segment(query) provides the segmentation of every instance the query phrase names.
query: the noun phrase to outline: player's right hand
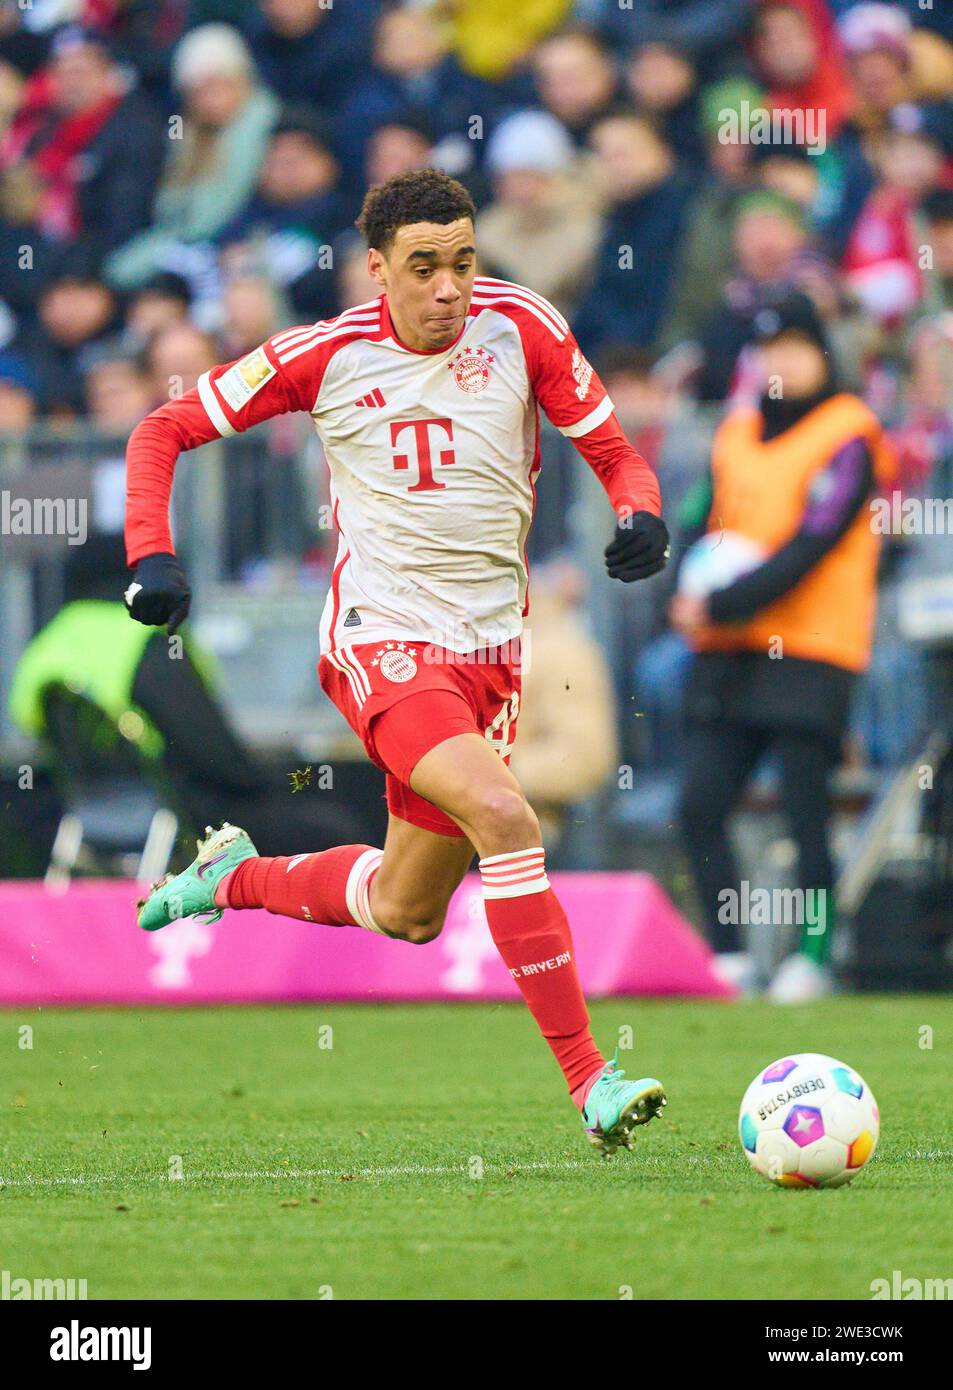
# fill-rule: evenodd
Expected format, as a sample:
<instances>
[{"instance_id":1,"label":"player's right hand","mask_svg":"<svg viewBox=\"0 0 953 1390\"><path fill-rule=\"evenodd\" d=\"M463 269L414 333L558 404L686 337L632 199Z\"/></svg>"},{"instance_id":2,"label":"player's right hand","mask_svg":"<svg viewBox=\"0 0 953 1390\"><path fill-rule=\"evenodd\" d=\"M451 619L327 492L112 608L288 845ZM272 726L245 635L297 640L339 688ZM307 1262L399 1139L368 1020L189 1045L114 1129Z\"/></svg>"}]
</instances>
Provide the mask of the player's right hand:
<instances>
[{"instance_id":1,"label":"player's right hand","mask_svg":"<svg viewBox=\"0 0 953 1390\"><path fill-rule=\"evenodd\" d=\"M163 552L142 557L136 565L133 577L124 594L127 609L134 619L146 625L157 626L168 624L168 634L173 635L188 615L191 599L191 592L185 575L175 555Z\"/></svg>"}]
</instances>

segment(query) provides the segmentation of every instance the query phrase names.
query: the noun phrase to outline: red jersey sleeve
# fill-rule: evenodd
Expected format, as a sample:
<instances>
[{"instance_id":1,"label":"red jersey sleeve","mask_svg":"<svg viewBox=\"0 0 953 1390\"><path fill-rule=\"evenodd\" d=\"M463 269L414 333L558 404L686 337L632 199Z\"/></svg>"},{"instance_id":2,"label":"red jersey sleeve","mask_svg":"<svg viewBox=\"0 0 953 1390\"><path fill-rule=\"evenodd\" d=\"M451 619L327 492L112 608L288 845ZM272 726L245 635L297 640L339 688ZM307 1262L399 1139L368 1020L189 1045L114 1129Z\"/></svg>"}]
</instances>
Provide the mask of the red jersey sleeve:
<instances>
[{"instance_id":1,"label":"red jersey sleeve","mask_svg":"<svg viewBox=\"0 0 953 1390\"><path fill-rule=\"evenodd\" d=\"M146 554L173 551L169 520L169 504L175 468L179 453L222 437L231 436L284 412L314 409L327 356L322 351L294 353L295 342L308 342L315 328L305 326L280 333L240 359L216 367L201 377L196 388L154 410L131 434L126 451L126 517L125 530L127 561L132 566Z\"/></svg>"},{"instance_id":2,"label":"red jersey sleeve","mask_svg":"<svg viewBox=\"0 0 953 1390\"><path fill-rule=\"evenodd\" d=\"M601 482L616 513L621 517L643 509L661 515L661 501L657 478L649 463L629 444L614 413L614 406L601 380L583 354L567 322L547 300L520 287L510 287L513 302L508 308L519 327L530 387L551 423L572 441Z\"/></svg>"}]
</instances>

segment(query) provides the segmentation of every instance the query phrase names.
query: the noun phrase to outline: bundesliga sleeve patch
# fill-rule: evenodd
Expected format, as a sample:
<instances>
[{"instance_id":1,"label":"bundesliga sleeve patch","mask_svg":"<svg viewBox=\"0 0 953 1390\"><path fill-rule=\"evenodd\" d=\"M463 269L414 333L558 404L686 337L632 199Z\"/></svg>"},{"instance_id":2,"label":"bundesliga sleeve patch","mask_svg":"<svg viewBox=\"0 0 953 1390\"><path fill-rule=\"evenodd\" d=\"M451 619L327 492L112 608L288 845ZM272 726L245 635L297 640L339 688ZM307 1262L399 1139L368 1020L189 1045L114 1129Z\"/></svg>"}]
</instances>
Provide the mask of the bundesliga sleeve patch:
<instances>
[{"instance_id":1,"label":"bundesliga sleeve patch","mask_svg":"<svg viewBox=\"0 0 953 1390\"><path fill-rule=\"evenodd\" d=\"M580 401L586 398L593 375L593 368L577 346L573 352L571 366L572 375L576 383L575 393Z\"/></svg>"},{"instance_id":2,"label":"bundesliga sleeve patch","mask_svg":"<svg viewBox=\"0 0 953 1390\"><path fill-rule=\"evenodd\" d=\"M276 373L276 368L268 359L263 349L258 348L235 364L219 378L214 383L221 396L234 412L239 412L253 395Z\"/></svg>"}]
</instances>

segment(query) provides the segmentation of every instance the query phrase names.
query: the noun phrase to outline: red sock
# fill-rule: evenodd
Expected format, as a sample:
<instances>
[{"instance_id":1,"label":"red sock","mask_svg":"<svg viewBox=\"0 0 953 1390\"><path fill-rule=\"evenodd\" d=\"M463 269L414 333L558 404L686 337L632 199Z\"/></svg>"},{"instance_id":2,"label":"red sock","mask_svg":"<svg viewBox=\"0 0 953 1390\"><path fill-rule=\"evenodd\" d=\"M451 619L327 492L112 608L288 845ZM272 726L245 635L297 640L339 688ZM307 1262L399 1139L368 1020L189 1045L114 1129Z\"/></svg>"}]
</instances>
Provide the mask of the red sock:
<instances>
[{"instance_id":1,"label":"red sock","mask_svg":"<svg viewBox=\"0 0 953 1390\"><path fill-rule=\"evenodd\" d=\"M275 914L334 926L351 925L381 932L370 911L370 885L382 858L383 851L367 845L359 844L335 847L324 852L283 857L252 857L240 863L232 873L225 886L228 906L234 908L264 908Z\"/></svg>"},{"instance_id":2,"label":"red sock","mask_svg":"<svg viewBox=\"0 0 953 1390\"><path fill-rule=\"evenodd\" d=\"M572 1093L605 1064L592 1038L586 1006L572 954L572 941L568 920L545 875L545 850L541 847L492 856L480 861L484 903L491 935L560 1066Z\"/></svg>"}]
</instances>

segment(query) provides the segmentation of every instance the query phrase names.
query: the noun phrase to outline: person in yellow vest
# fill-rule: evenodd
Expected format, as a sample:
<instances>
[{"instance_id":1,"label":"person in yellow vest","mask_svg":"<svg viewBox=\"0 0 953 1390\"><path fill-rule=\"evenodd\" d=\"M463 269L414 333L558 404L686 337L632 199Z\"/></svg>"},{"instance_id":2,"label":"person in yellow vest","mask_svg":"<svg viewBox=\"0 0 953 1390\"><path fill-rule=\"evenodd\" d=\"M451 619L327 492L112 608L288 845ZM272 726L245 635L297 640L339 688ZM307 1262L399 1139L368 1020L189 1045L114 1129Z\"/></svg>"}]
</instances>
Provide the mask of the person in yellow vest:
<instances>
[{"instance_id":1,"label":"person in yellow vest","mask_svg":"<svg viewBox=\"0 0 953 1390\"><path fill-rule=\"evenodd\" d=\"M830 990L829 955L834 921L833 872L829 843L829 778L839 759L854 682L869 663L875 616L879 539L871 523L870 497L893 479L893 461L877 419L861 399L838 388L822 324L810 299L792 290L755 316L753 333L765 388L758 406L730 409L714 437L711 473L695 503L699 537L683 559L669 617L696 653L685 695L685 768L680 807L682 825L707 927L722 974L744 988L753 983L752 960L741 944L751 892L739 882L728 838L728 820L758 762L770 752L780 763L782 805L799 851L800 890L784 900L798 914L800 949L781 963L769 991L778 1002L804 1002Z\"/></svg>"}]
</instances>

